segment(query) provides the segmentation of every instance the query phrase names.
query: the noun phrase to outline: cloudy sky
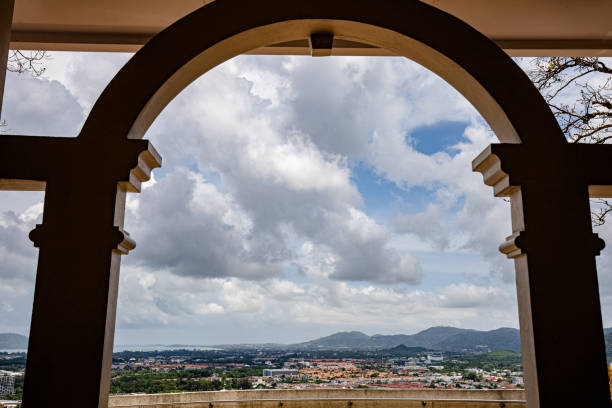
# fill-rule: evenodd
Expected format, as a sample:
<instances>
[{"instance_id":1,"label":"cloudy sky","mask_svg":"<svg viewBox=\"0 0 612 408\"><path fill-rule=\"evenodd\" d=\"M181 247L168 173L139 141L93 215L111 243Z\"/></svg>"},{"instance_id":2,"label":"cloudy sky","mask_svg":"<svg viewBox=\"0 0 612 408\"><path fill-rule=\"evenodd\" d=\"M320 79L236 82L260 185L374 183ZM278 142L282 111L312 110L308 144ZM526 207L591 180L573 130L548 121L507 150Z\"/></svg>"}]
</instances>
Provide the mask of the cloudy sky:
<instances>
[{"instance_id":1,"label":"cloudy sky","mask_svg":"<svg viewBox=\"0 0 612 408\"><path fill-rule=\"evenodd\" d=\"M116 344L174 343L207 344L250 342L299 342L342 330L359 330L371 334L413 333L437 324L479 329L518 327L513 266L496 248L510 232L508 203L496 198L471 167L471 160L488 144L496 140L476 110L450 86L423 67L402 58L333 58L242 56L222 64L193 83L164 110L147 134L165 160L141 194L129 196L126 227L139 246L122 260ZM2 131L15 134L76 136L98 94L131 55L125 54L54 53L46 63L47 70L41 78L8 73L3 111L7 124ZM26 235L41 218L43 193L0 192L0 332L28 333L37 255ZM608 249L598 258L605 326L612 326L612 257ZM612 237L612 226L606 225L598 231L604 238Z\"/></svg>"}]
</instances>

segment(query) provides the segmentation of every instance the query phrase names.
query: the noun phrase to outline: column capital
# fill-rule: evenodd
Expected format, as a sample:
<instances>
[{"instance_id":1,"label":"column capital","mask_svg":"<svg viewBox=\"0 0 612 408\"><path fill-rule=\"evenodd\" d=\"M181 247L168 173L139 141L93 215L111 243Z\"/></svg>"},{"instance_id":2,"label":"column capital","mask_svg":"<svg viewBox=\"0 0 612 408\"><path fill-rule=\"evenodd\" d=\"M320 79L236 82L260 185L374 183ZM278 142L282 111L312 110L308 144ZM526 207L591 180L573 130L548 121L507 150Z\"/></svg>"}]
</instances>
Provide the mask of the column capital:
<instances>
[{"instance_id":1,"label":"column capital","mask_svg":"<svg viewBox=\"0 0 612 408\"><path fill-rule=\"evenodd\" d=\"M114 229L113 236L116 244L113 250L118 252L123 255L127 255L130 251L136 247L136 243L131 237L130 239L130 234L126 231L125 231L120 227L116 226L112 229Z\"/></svg>"},{"instance_id":2,"label":"column capital","mask_svg":"<svg viewBox=\"0 0 612 408\"><path fill-rule=\"evenodd\" d=\"M593 145L574 143L567 143L563 145L552 145L548 147L530 146L522 144L496 143L488 145L472 162L472 170L483 174L485 184L493 187L495 196L510 196L517 186L535 183L539 185L550 184L562 189L572 186L589 186L589 194L593 197L612 197L612 145Z\"/></svg>"},{"instance_id":3,"label":"column capital","mask_svg":"<svg viewBox=\"0 0 612 408\"><path fill-rule=\"evenodd\" d=\"M122 255L127 255L130 251L136 247L136 242L131 238L129 233L118 226L114 226L112 234L113 244L111 249ZM39 248L44 245L44 241L48 235L44 224L37 224L35 228L29 233L29 238L33 243L34 247ZM78 240L78 237L74 238Z\"/></svg>"},{"instance_id":4,"label":"column capital","mask_svg":"<svg viewBox=\"0 0 612 408\"><path fill-rule=\"evenodd\" d=\"M89 144L79 138L0 135L0 190L45 190L48 183L60 184L64 190L71 190L76 183L82 188L90 185L96 187L101 183L118 183L125 191L140 192L142 182L149 180L153 169L161 166L162 158L151 143L147 140L140 140L127 139L107 145L103 143Z\"/></svg>"},{"instance_id":5,"label":"column capital","mask_svg":"<svg viewBox=\"0 0 612 408\"><path fill-rule=\"evenodd\" d=\"M507 237L503 243L499 247L499 251L504 254L511 259L515 258L526 253L526 231L519 231Z\"/></svg>"},{"instance_id":6,"label":"column capital","mask_svg":"<svg viewBox=\"0 0 612 408\"><path fill-rule=\"evenodd\" d=\"M504 254L510 259L513 259L528 253L529 246L528 235L526 231L519 231L507 237L505 241L499 246L499 251ZM605 247L605 241L599 237L597 233L592 233L590 236L590 242L589 242L593 255L598 256Z\"/></svg>"}]
</instances>

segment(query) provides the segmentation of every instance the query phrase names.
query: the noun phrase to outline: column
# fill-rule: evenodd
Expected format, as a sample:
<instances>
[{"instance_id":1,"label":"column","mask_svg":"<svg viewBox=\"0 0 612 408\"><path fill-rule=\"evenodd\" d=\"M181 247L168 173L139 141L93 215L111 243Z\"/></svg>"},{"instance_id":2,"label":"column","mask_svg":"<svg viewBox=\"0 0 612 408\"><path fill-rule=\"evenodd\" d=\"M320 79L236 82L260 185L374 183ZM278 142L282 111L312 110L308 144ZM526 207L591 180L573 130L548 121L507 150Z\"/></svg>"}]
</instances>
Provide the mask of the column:
<instances>
[{"instance_id":1,"label":"column","mask_svg":"<svg viewBox=\"0 0 612 408\"><path fill-rule=\"evenodd\" d=\"M54 154L39 155L46 171L46 184L43 220L30 234L30 238L39 249L39 253L24 386L23 404L25 408L50 407L107 408L110 380L119 276L120 258L136 245L122 229L127 191L139 191L140 183L149 179L151 170L161 165L161 159L147 140L128 140L105 144L72 138L66 140ZM48 153L47 144L38 139L24 137L21 148ZM17 174L28 174L27 167Z\"/></svg>"},{"instance_id":2,"label":"column","mask_svg":"<svg viewBox=\"0 0 612 408\"><path fill-rule=\"evenodd\" d=\"M117 190L117 182L82 186L67 181L58 183L48 182L45 198L44 221L30 235L39 251L33 310L29 341L23 401L24 408L48 406L107 408L119 276L120 254L125 253L135 245L114 223L116 198L121 201L126 192Z\"/></svg>"},{"instance_id":3,"label":"column","mask_svg":"<svg viewBox=\"0 0 612 408\"><path fill-rule=\"evenodd\" d=\"M526 384L529 407L579 406L600 407L610 406L610 397L595 256L603 247L603 242L592 232L587 185L558 182L532 182L521 186L523 213L525 229L513 240L522 254L511 255L515 260L524 367L526 371ZM569 378L580 378L579 382L573 382Z\"/></svg>"},{"instance_id":4,"label":"column","mask_svg":"<svg viewBox=\"0 0 612 408\"><path fill-rule=\"evenodd\" d=\"M9 45L10 39L14 5L14 0L2 0L0 3L0 121L2 118L2 106L6 73L6 69L8 60Z\"/></svg>"},{"instance_id":5,"label":"column","mask_svg":"<svg viewBox=\"0 0 612 408\"><path fill-rule=\"evenodd\" d=\"M556 148L547 145L543 150L523 145L492 145L474 161L473 168L484 175L485 183L494 187L495 195L511 197L512 234L499 249L515 262L522 350L528 408L559 407L607 407L611 405L595 257L604 247L603 241L592 232L588 191L592 157L577 153L579 148L569 144Z\"/></svg>"}]
</instances>

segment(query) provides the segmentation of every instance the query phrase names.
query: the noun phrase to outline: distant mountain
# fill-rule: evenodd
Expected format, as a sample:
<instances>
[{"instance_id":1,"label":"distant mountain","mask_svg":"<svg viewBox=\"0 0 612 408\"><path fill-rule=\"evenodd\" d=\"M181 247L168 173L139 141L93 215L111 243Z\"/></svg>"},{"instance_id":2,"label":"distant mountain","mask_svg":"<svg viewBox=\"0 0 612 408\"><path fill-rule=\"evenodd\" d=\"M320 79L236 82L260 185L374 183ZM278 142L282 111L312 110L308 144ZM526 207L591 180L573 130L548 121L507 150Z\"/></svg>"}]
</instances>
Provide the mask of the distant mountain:
<instances>
[{"instance_id":1,"label":"distant mountain","mask_svg":"<svg viewBox=\"0 0 612 408\"><path fill-rule=\"evenodd\" d=\"M488 348L492 351L503 350L521 351L520 334L519 330L511 328L499 328L499 329L488 331L478 331L472 330L456 334L437 343L433 347L438 349L451 351L472 350L476 350L482 345L485 352Z\"/></svg>"},{"instance_id":2,"label":"distant mountain","mask_svg":"<svg viewBox=\"0 0 612 408\"><path fill-rule=\"evenodd\" d=\"M19 334L11 333L0 333L0 349L10 350L17 349L27 349L28 341L27 337Z\"/></svg>"},{"instance_id":3,"label":"distant mountain","mask_svg":"<svg viewBox=\"0 0 612 408\"><path fill-rule=\"evenodd\" d=\"M368 343L371 337L359 331L352 331L350 332L339 332L331 335L307 342L294 345L303 348L324 348L328 347L335 348L360 348L369 347Z\"/></svg>"},{"instance_id":4,"label":"distant mountain","mask_svg":"<svg viewBox=\"0 0 612 408\"><path fill-rule=\"evenodd\" d=\"M437 326L422 331L411 336L414 340L415 344L420 346L434 348L440 348L439 344L445 340L459 334L465 334L474 332L479 333L485 333L469 329L461 329L453 327Z\"/></svg>"},{"instance_id":5,"label":"distant mountain","mask_svg":"<svg viewBox=\"0 0 612 408\"><path fill-rule=\"evenodd\" d=\"M450 351L478 350L487 351L507 350L520 351L520 337L519 330L510 328L504 328L488 331L482 331L449 327L433 327L412 335L376 335L370 336L358 331L336 333L329 336L302 343L292 345L291 348L308 349L340 349L344 348L355 349L390 349L402 345L407 348L416 347L427 349Z\"/></svg>"}]
</instances>

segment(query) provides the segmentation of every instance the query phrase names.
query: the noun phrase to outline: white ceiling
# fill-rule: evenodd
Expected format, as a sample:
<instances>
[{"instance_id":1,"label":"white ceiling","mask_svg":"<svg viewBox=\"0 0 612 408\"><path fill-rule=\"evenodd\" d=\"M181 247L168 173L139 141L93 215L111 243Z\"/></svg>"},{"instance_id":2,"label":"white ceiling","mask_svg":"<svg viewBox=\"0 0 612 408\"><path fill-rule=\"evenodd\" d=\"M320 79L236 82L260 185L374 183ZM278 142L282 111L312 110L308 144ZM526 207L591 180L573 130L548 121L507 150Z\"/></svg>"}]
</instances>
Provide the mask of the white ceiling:
<instances>
[{"instance_id":1,"label":"white ceiling","mask_svg":"<svg viewBox=\"0 0 612 408\"><path fill-rule=\"evenodd\" d=\"M205 4L207 0L15 0L11 48L105 51L135 51L151 37L174 21ZM462 19L495 41L511 55L529 56L538 55L575 55L612 56L612 0L424 0L429 3ZM297 43L257 50L256 53L295 54L309 54L307 43ZM366 48L354 43L348 43L335 53L340 54L367 55L389 55L385 50Z\"/></svg>"}]
</instances>

